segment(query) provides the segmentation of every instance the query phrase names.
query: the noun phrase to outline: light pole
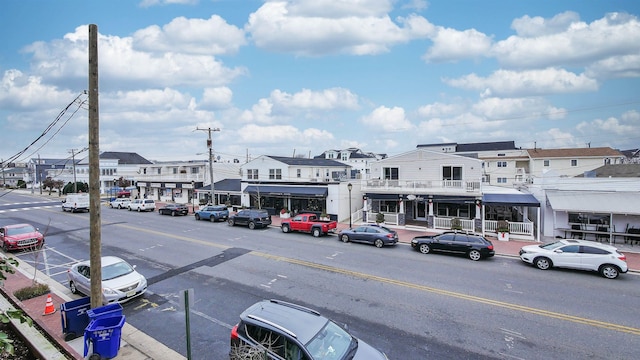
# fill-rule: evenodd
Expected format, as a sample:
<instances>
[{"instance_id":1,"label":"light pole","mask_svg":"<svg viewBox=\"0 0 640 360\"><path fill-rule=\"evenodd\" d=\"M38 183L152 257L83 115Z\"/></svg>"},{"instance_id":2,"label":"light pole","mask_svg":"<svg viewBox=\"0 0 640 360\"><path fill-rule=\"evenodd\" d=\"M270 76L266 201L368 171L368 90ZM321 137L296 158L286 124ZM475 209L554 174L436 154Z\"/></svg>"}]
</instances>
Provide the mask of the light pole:
<instances>
[{"instance_id":1,"label":"light pole","mask_svg":"<svg viewBox=\"0 0 640 360\"><path fill-rule=\"evenodd\" d=\"M349 228L353 227L352 226L352 222L351 207L351 193L353 185L350 183L349 182L347 186L349 193Z\"/></svg>"},{"instance_id":2,"label":"light pole","mask_svg":"<svg viewBox=\"0 0 640 360\"><path fill-rule=\"evenodd\" d=\"M113 190L112 190L113 192L112 199L117 197L116 188L117 183L117 179L114 179L113 182Z\"/></svg>"},{"instance_id":3,"label":"light pole","mask_svg":"<svg viewBox=\"0 0 640 360\"><path fill-rule=\"evenodd\" d=\"M206 129L196 128L196 130L207 131L208 131L208 135L207 146L209 150L209 165L211 182L210 195L212 205L216 205L215 198L214 182L212 162L213 156L212 141L212 137L211 132L214 131L220 131L220 129L218 128L210 128Z\"/></svg>"}]
</instances>

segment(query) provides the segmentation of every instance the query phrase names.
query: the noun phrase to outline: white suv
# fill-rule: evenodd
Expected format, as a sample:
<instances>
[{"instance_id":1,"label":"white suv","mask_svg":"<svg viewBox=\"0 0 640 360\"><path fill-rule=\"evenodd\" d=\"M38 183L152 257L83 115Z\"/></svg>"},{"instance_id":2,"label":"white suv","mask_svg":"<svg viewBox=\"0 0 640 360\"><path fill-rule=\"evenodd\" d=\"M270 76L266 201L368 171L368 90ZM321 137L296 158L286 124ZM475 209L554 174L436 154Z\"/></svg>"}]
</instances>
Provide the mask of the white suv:
<instances>
[{"instance_id":1,"label":"white suv","mask_svg":"<svg viewBox=\"0 0 640 360\"><path fill-rule=\"evenodd\" d=\"M115 199L109 203L109 205L111 208L115 208L119 209L128 208L129 204L131 203L131 199L127 198L117 198Z\"/></svg>"},{"instance_id":2,"label":"white suv","mask_svg":"<svg viewBox=\"0 0 640 360\"><path fill-rule=\"evenodd\" d=\"M146 199L135 199L135 200L131 202L128 206L128 210L131 211L135 210L139 212L144 211L155 211L155 208L156 209L154 200Z\"/></svg>"},{"instance_id":3,"label":"white suv","mask_svg":"<svg viewBox=\"0 0 640 360\"><path fill-rule=\"evenodd\" d=\"M625 255L618 252L617 248L611 246L591 241L579 240L566 239L542 245L534 245L524 246L520 251L520 257L522 261L533 265L542 270L546 270L552 267L559 267L583 270L597 271L603 276L610 279L615 279L621 273L626 273L628 269Z\"/></svg>"}]
</instances>

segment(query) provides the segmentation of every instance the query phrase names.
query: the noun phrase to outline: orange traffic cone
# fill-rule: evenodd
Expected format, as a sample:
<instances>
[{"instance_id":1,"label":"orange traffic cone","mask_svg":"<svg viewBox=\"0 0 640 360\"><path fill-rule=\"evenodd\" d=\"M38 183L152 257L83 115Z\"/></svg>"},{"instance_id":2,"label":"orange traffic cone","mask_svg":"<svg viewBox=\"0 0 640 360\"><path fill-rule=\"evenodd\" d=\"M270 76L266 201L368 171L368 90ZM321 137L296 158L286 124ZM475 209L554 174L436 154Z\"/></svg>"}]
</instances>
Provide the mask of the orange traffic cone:
<instances>
[{"instance_id":1,"label":"orange traffic cone","mask_svg":"<svg viewBox=\"0 0 640 360\"><path fill-rule=\"evenodd\" d=\"M50 294L48 294L44 312L43 315L47 315L55 313L56 310L53 304L52 298Z\"/></svg>"}]
</instances>

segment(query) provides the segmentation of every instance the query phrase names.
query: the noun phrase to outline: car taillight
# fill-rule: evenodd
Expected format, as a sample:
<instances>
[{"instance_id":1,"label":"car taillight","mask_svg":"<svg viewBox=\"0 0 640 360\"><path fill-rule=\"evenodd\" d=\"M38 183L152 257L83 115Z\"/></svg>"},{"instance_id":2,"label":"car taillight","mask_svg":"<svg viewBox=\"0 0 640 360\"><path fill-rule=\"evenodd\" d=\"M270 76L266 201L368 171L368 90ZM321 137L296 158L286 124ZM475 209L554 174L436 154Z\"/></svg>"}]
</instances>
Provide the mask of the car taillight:
<instances>
[{"instance_id":1,"label":"car taillight","mask_svg":"<svg viewBox=\"0 0 640 360\"><path fill-rule=\"evenodd\" d=\"M237 330L238 328L238 324L237 324L232 328L231 335L230 333L231 340L237 340L238 338L238 334Z\"/></svg>"},{"instance_id":2,"label":"car taillight","mask_svg":"<svg viewBox=\"0 0 640 360\"><path fill-rule=\"evenodd\" d=\"M486 248L489 250L493 250L493 245L490 245Z\"/></svg>"},{"instance_id":3,"label":"car taillight","mask_svg":"<svg viewBox=\"0 0 640 360\"><path fill-rule=\"evenodd\" d=\"M395 236L391 233L387 234L387 236L389 239L393 239L394 237Z\"/></svg>"},{"instance_id":4,"label":"car taillight","mask_svg":"<svg viewBox=\"0 0 640 360\"><path fill-rule=\"evenodd\" d=\"M624 254L620 254L620 256L618 256L618 259L622 261L626 261L626 256Z\"/></svg>"}]
</instances>

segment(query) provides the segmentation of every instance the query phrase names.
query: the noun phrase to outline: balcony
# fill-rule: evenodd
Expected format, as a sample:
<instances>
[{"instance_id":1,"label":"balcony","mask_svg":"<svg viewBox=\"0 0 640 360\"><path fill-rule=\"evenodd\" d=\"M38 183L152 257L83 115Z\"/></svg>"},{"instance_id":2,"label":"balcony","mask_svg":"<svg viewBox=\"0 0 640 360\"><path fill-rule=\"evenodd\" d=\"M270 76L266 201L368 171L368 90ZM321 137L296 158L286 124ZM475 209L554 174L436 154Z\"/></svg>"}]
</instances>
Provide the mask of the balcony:
<instances>
[{"instance_id":1,"label":"balcony","mask_svg":"<svg viewBox=\"0 0 640 360\"><path fill-rule=\"evenodd\" d=\"M135 174L135 181L158 182L190 182L192 181L201 182L205 180L205 174L175 174L172 173L168 174Z\"/></svg>"},{"instance_id":2,"label":"balcony","mask_svg":"<svg viewBox=\"0 0 640 360\"><path fill-rule=\"evenodd\" d=\"M481 195L481 182L478 180L473 181L459 180L441 180L437 181L429 180L378 180L364 180L362 184L362 191L369 191L395 193L408 194L437 194L441 195L454 194Z\"/></svg>"}]
</instances>

